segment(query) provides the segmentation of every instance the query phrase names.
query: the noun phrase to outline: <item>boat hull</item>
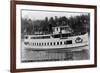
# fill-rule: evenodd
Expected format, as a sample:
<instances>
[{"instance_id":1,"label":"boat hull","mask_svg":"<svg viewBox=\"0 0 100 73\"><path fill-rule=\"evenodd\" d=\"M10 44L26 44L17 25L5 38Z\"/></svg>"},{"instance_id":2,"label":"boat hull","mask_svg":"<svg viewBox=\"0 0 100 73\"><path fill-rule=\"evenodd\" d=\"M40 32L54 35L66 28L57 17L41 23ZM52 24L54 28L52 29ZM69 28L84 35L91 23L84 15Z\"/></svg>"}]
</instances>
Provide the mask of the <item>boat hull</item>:
<instances>
[{"instance_id":1,"label":"boat hull","mask_svg":"<svg viewBox=\"0 0 100 73\"><path fill-rule=\"evenodd\" d=\"M79 49L80 50L85 49L89 49L88 35L89 34L84 34L86 35L74 36L62 39L61 38L57 38L43 39L33 39L35 40L29 39L31 40L27 39L29 40L24 40L24 42L30 42L26 45L23 43L25 49L29 49L38 50L44 50L57 49L65 49L70 50L68 49L74 50ZM64 42L68 41L70 40L72 42L66 43ZM78 39L81 38L81 42L79 39L78 41L80 42L77 42L77 38ZM83 47L87 46L88 47L84 48ZM80 48L81 46L82 48Z\"/></svg>"}]
</instances>

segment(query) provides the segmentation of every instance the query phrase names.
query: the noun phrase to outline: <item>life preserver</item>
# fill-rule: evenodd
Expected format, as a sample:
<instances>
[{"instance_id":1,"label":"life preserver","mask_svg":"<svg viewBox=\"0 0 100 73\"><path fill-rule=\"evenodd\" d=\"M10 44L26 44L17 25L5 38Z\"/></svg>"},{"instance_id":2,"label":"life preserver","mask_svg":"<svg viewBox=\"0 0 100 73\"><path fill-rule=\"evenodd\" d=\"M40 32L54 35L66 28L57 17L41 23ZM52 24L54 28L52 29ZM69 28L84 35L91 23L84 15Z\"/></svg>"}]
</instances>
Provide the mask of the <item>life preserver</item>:
<instances>
[{"instance_id":1,"label":"life preserver","mask_svg":"<svg viewBox=\"0 0 100 73\"><path fill-rule=\"evenodd\" d=\"M83 41L83 39L79 37L77 37L75 41L77 43L82 43Z\"/></svg>"}]
</instances>

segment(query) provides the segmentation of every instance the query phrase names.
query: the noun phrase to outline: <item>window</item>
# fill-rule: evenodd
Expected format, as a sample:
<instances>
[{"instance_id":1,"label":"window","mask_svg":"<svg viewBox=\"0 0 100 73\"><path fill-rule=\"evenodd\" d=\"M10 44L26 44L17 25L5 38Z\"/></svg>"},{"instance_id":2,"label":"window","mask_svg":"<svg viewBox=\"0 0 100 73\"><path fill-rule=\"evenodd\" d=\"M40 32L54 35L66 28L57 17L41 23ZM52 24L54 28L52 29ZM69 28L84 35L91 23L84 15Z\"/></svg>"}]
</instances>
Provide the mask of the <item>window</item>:
<instances>
[{"instance_id":1,"label":"window","mask_svg":"<svg viewBox=\"0 0 100 73\"><path fill-rule=\"evenodd\" d=\"M28 42L24 42L25 45L28 45L30 43Z\"/></svg>"},{"instance_id":2,"label":"window","mask_svg":"<svg viewBox=\"0 0 100 73\"><path fill-rule=\"evenodd\" d=\"M67 44L67 41L65 41L64 44Z\"/></svg>"},{"instance_id":3,"label":"window","mask_svg":"<svg viewBox=\"0 0 100 73\"><path fill-rule=\"evenodd\" d=\"M72 44L72 40L67 40L69 41L65 41L64 44Z\"/></svg>"},{"instance_id":4,"label":"window","mask_svg":"<svg viewBox=\"0 0 100 73\"><path fill-rule=\"evenodd\" d=\"M61 40L60 45L62 45L62 41Z\"/></svg>"},{"instance_id":5,"label":"window","mask_svg":"<svg viewBox=\"0 0 100 73\"><path fill-rule=\"evenodd\" d=\"M50 38L50 36L42 36L41 39L46 39Z\"/></svg>"},{"instance_id":6,"label":"window","mask_svg":"<svg viewBox=\"0 0 100 73\"><path fill-rule=\"evenodd\" d=\"M45 44L46 46L46 43Z\"/></svg>"},{"instance_id":7,"label":"window","mask_svg":"<svg viewBox=\"0 0 100 73\"><path fill-rule=\"evenodd\" d=\"M37 45L38 47L38 42Z\"/></svg>"},{"instance_id":8,"label":"window","mask_svg":"<svg viewBox=\"0 0 100 73\"><path fill-rule=\"evenodd\" d=\"M62 37L68 37L68 34L62 34Z\"/></svg>"},{"instance_id":9,"label":"window","mask_svg":"<svg viewBox=\"0 0 100 73\"><path fill-rule=\"evenodd\" d=\"M43 46L43 43L42 44Z\"/></svg>"},{"instance_id":10,"label":"window","mask_svg":"<svg viewBox=\"0 0 100 73\"><path fill-rule=\"evenodd\" d=\"M54 38L60 38L60 34L56 34L58 35L53 35Z\"/></svg>"},{"instance_id":11,"label":"window","mask_svg":"<svg viewBox=\"0 0 100 73\"><path fill-rule=\"evenodd\" d=\"M52 42L49 44L52 45Z\"/></svg>"},{"instance_id":12,"label":"window","mask_svg":"<svg viewBox=\"0 0 100 73\"><path fill-rule=\"evenodd\" d=\"M57 45L59 45L59 42L57 42Z\"/></svg>"},{"instance_id":13,"label":"window","mask_svg":"<svg viewBox=\"0 0 100 73\"><path fill-rule=\"evenodd\" d=\"M49 39L51 37L49 36L42 36L38 37L31 37L31 39Z\"/></svg>"},{"instance_id":14,"label":"window","mask_svg":"<svg viewBox=\"0 0 100 73\"><path fill-rule=\"evenodd\" d=\"M49 42L46 44L49 45Z\"/></svg>"},{"instance_id":15,"label":"window","mask_svg":"<svg viewBox=\"0 0 100 73\"><path fill-rule=\"evenodd\" d=\"M67 44L72 44L72 40L68 40L70 41L67 41Z\"/></svg>"},{"instance_id":16,"label":"window","mask_svg":"<svg viewBox=\"0 0 100 73\"><path fill-rule=\"evenodd\" d=\"M54 44L55 46L55 41Z\"/></svg>"},{"instance_id":17,"label":"window","mask_svg":"<svg viewBox=\"0 0 100 73\"><path fill-rule=\"evenodd\" d=\"M57 30L58 32L58 28L56 28Z\"/></svg>"},{"instance_id":18,"label":"window","mask_svg":"<svg viewBox=\"0 0 100 73\"><path fill-rule=\"evenodd\" d=\"M33 44L34 46L34 43Z\"/></svg>"}]
</instances>

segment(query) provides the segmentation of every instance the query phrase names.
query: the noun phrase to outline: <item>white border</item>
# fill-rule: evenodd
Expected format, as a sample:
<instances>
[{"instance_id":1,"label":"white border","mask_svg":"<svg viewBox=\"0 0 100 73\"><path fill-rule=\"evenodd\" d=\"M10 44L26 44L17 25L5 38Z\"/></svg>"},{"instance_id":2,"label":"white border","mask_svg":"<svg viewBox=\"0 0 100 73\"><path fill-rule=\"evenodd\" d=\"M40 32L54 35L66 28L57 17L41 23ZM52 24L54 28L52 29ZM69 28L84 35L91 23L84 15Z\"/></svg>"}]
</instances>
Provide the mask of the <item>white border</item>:
<instances>
[{"instance_id":1,"label":"white border","mask_svg":"<svg viewBox=\"0 0 100 73\"><path fill-rule=\"evenodd\" d=\"M62 7L56 7L42 6L28 5L16 5L16 67L17 69L28 68L33 68L46 67L61 66L68 66L79 65L94 64L94 9L90 9L80 8L76 8ZM21 57L20 59L21 53L20 54L21 50L21 46L20 48L21 44L21 41L20 43L21 37L20 38L21 34L20 31L21 33L21 17L20 19L21 15L20 11L21 9L25 9L38 10L45 10L60 11L65 11L80 12L89 12L90 14L90 35L91 33L90 37L91 35L90 40L90 44L91 42L90 47L90 60L76 61L62 61L64 62L61 61L57 62L59 61L55 62L39 62L25 63L21 63Z\"/></svg>"}]
</instances>

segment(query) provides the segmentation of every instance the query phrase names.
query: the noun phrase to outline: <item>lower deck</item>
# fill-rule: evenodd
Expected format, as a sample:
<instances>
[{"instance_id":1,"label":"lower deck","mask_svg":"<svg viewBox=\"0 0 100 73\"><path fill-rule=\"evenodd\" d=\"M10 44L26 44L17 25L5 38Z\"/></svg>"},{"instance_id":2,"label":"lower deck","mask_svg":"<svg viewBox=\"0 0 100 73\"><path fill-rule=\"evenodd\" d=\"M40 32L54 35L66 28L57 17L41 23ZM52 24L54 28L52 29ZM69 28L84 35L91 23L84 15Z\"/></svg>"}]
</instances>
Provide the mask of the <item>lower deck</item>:
<instances>
[{"instance_id":1,"label":"lower deck","mask_svg":"<svg viewBox=\"0 0 100 73\"><path fill-rule=\"evenodd\" d=\"M55 38L47 39L35 39L34 40L32 39L23 40L25 41L23 43L25 48L31 48L39 50L43 49L47 50L45 49L53 49L66 48L78 47L85 46L89 45L89 41L88 36L87 34L84 35L71 37L60 39L62 38L58 38L54 39Z\"/></svg>"}]
</instances>

